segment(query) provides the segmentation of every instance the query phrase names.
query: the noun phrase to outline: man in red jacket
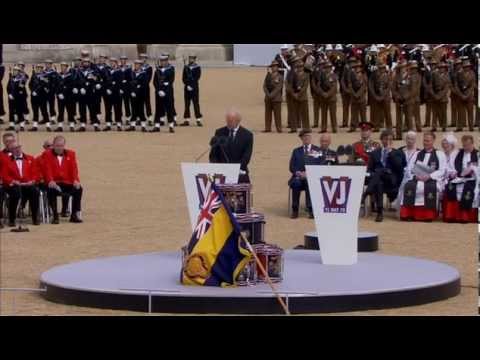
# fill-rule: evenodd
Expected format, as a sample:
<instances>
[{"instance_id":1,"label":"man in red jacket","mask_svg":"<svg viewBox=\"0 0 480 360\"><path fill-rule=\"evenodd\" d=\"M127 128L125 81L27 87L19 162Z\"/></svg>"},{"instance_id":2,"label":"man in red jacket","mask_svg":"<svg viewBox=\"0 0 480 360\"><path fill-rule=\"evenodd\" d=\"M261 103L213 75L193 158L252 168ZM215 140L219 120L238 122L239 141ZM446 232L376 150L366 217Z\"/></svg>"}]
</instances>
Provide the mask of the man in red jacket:
<instances>
[{"instance_id":1,"label":"man in red jacket","mask_svg":"<svg viewBox=\"0 0 480 360\"><path fill-rule=\"evenodd\" d=\"M57 207L57 196L72 196L72 210L70 222L77 223L83 222L79 216L81 209L81 201L83 190L80 183L76 158L76 154L73 150L65 149L66 139L62 136L56 136L53 141L53 148L45 153L43 160L43 164L46 168L45 176L45 180L48 187L47 193L49 204L53 212L53 224L59 224L59 217Z\"/></svg>"},{"instance_id":2,"label":"man in red jacket","mask_svg":"<svg viewBox=\"0 0 480 360\"><path fill-rule=\"evenodd\" d=\"M8 158L11 154L8 148L10 143L16 139L14 133L7 132L2 135L2 140L4 147L0 152L0 229L3 228L3 206L5 198L5 192L3 182L2 170L3 164Z\"/></svg>"},{"instance_id":3,"label":"man in red jacket","mask_svg":"<svg viewBox=\"0 0 480 360\"><path fill-rule=\"evenodd\" d=\"M8 204L9 226L14 228L15 224L16 215L18 204L21 198L27 199L30 205L33 225L39 225L38 217L39 197L39 191L37 186L39 179L39 174L34 157L23 153L21 145L14 140L8 147L12 154L8 157L3 159L2 172L3 183L5 188L5 192L9 195Z\"/></svg>"}]
</instances>

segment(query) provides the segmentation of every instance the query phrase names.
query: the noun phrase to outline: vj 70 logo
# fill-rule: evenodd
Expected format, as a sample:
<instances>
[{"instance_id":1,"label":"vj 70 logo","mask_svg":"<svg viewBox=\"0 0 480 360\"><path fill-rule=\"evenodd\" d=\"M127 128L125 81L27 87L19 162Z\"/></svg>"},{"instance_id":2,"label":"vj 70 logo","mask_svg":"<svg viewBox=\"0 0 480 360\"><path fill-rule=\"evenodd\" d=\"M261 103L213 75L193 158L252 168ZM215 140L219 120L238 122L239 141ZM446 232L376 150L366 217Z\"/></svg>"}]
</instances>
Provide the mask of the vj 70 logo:
<instances>
[{"instance_id":1,"label":"vj 70 logo","mask_svg":"<svg viewBox=\"0 0 480 360\"><path fill-rule=\"evenodd\" d=\"M202 206L211 189L211 184L208 178L207 174L198 174L196 177L196 182L199 199L199 209ZM221 174L214 174L213 177L215 184L224 184L225 182L225 176Z\"/></svg>"},{"instance_id":2,"label":"vj 70 logo","mask_svg":"<svg viewBox=\"0 0 480 360\"><path fill-rule=\"evenodd\" d=\"M351 178L345 177L336 178L326 177L322 177L320 180L324 202L324 213L341 213L343 214L347 212L347 207L351 184Z\"/></svg>"}]
</instances>

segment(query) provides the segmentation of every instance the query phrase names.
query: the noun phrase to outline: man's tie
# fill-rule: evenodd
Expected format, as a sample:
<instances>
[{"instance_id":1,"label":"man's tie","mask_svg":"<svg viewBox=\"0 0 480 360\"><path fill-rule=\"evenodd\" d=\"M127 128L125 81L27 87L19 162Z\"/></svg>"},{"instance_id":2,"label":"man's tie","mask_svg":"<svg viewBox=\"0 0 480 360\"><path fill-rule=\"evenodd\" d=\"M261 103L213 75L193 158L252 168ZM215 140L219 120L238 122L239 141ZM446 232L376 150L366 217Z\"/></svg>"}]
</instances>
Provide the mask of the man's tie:
<instances>
[{"instance_id":1,"label":"man's tie","mask_svg":"<svg viewBox=\"0 0 480 360\"><path fill-rule=\"evenodd\" d=\"M385 147L383 150L382 157L381 161L383 166L386 167L386 163L388 152L388 151Z\"/></svg>"},{"instance_id":2,"label":"man's tie","mask_svg":"<svg viewBox=\"0 0 480 360\"><path fill-rule=\"evenodd\" d=\"M308 145L304 145L304 153L307 154L308 154Z\"/></svg>"},{"instance_id":3,"label":"man's tie","mask_svg":"<svg viewBox=\"0 0 480 360\"><path fill-rule=\"evenodd\" d=\"M234 129L229 129L229 139L232 143L234 139Z\"/></svg>"}]
</instances>

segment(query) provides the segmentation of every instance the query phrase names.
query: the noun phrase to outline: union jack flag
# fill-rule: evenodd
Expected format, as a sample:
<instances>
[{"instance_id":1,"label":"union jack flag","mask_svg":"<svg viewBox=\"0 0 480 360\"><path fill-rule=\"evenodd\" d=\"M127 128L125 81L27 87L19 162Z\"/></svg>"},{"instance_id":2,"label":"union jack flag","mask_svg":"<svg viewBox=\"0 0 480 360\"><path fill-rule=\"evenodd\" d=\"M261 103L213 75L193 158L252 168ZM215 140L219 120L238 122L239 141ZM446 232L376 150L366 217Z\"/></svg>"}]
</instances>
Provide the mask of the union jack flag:
<instances>
[{"instance_id":1,"label":"union jack flag","mask_svg":"<svg viewBox=\"0 0 480 360\"><path fill-rule=\"evenodd\" d=\"M200 213L198 218L196 227L194 231L195 237L198 241L207 232L212 222L213 216L217 210L221 207L222 203L220 198L217 192L212 188L200 209Z\"/></svg>"}]
</instances>

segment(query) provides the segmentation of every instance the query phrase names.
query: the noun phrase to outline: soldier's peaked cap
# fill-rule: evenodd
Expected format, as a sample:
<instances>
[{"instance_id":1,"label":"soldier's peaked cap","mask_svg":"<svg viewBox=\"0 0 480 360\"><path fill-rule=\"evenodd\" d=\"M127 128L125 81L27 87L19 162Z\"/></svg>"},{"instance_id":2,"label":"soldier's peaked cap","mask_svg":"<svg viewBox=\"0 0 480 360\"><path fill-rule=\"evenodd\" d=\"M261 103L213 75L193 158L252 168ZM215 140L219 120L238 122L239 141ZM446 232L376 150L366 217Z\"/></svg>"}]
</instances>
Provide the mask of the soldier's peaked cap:
<instances>
[{"instance_id":1,"label":"soldier's peaked cap","mask_svg":"<svg viewBox=\"0 0 480 360\"><path fill-rule=\"evenodd\" d=\"M45 63L50 64L54 63L53 62L51 59L47 59L46 58Z\"/></svg>"},{"instance_id":2,"label":"soldier's peaked cap","mask_svg":"<svg viewBox=\"0 0 480 360\"><path fill-rule=\"evenodd\" d=\"M83 58L82 61L85 62L90 62L90 58L86 57L87 58Z\"/></svg>"},{"instance_id":3,"label":"soldier's peaked cap","mask_svg":"<svg viewBox=\"0 0 480 360\"><path fill-rule=\"evenodd\" d=\"M69 64L67 62L63 61L59 64L62 66L69 66Z\"/></svg>"},{"instance_id":4,"label":"soldier's peaked cap","mask_svg":"<svg viewBox=\"0 0 480 360\"><path fill-rule=\"evenodd\" d=\"M23 61L19 61L18 60L17 65L20 65L25 66L25 63Z\"/></svg>"},{"instance_id":5,"label":"soldier's peaked cap","mask_svg":"<svg viewBox=\"0 0 480 360\"><path fill-rule=\"evenodd\" d=\"M138 59L133 62L136 64L143 64L143 61L139 59Z\"/></svg>"},{"instance_id":6,"label":"soldier's peaked cap","mask_svg":"<svg viewBox=\"0 0 480 360\"><path fill-rule=\"evenodd\" d=\"M369 122L364 121L359 123L359 126L361 130L370 130L374 128L373 124Z\"/></svg>"},{"instance_id":7,"label":"soldier's peaked cap","mask_svg":"<svg viewBox=\"0 0 480 360\"><path fill-rule=\"evenodd\" d=\"M148 58L148 55L146 53L142 53L138 55L140 56L138 57L143 58Z\"/></svg>"},{"instance_id":8,"label":"soldier's peaked cap","mask_svg":"<svg viewBox=\"0 0 480 360\"><path fill-rule=\"evenodd\" d=\"M114 62L118 62L118 59L114 57L110 57L109 60Z\"/></svg>"},{"instance_id":9,"label":"soldier's peaked cap","mask_svg":"<svg viewBox=\"0 0 480 360\"><path fill-rule=\"evenodd\" d=\"M168 60L169 58L169 54L161 54L159 58L161 60Z\"/></svg>"},{"instance_id":10,"label":"soldier's peaked cap","mask_svg":"<svg viewBox=\"0 0 480 360\"><path fill-rule=\"evenodd\" d=\"M119 57L121 58L119 59L124 60L128 60L128 57L125 55L123 55Z\"/></svg>"},{"instance_id":11,"label":"soldier's peaked cap","mask_svg":"<svg viewBox=\"0 0 480 360\"><path fill-rule=\"evenodd\" d=\"M108 58L108 56L104 54L100 54L99 57L102 58Z\"/></svg>"},{"instance_id":12,"label":"soldier's peaked cap","mask_svg":"<svg viewBox=\"0 0 480 360\"><path fill-rule=\"evenodd\" d=\"M187 57L191 59L196 59L197 57L197 55L193 54L191 54Z\"/></svg>"}]
</instances>

